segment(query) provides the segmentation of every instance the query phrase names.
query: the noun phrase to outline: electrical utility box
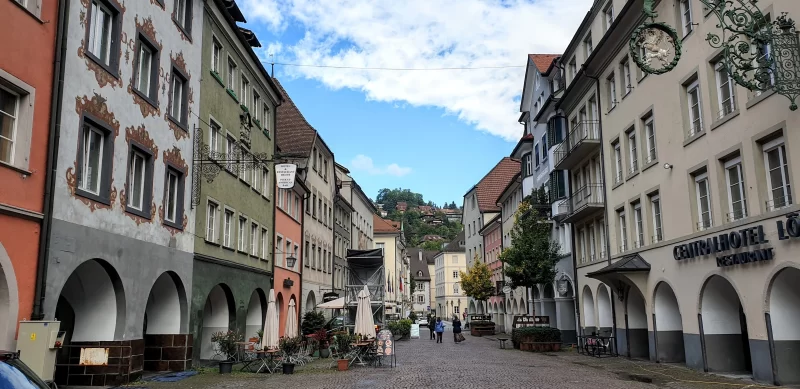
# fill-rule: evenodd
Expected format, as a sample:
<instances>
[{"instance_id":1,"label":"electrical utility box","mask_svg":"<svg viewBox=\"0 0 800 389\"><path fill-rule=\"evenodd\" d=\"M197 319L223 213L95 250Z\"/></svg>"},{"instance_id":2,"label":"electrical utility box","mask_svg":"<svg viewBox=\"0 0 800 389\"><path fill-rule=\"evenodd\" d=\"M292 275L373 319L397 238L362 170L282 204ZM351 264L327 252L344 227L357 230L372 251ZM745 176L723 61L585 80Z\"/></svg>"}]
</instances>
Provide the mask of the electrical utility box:
<instances>
[{"instance_id":1,"label":"electrical utility box","mask_svg":"<svg viewBox=\"0 0 800 389\"><path fill-rule=\"evenodd\" d=\"M46 381L52 381L54 376L56 357L58 351L63 345L65 333L60 331L60 321L21 321L19 325L19 330L17 344L17 348L20 353L20 359L28 366L42 379Z\"/></svg>"}]
</instances>

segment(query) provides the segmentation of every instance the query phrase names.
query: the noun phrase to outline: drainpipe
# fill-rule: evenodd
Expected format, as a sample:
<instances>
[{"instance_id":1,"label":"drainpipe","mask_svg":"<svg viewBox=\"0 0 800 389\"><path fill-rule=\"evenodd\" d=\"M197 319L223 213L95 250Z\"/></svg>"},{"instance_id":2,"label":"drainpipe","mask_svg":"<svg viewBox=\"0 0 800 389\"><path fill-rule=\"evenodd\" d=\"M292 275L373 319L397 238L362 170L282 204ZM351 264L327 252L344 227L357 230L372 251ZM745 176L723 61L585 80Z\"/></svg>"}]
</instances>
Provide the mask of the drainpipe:
<instances>
[{"instance_id":1,"label":"drainpipe","mask_svg":"<svg viewBox=\"0 0 800 389\"><path fill-rule=\"evenodd\" d=\"M41 224L35 290L31 320L42 320L45 316L43 308L45 297L46 282L53 214L54 189L57 165L58 149L60 138L63 87L65 68L66 45L68 22L67 13L69 9L70 0L58 1L58 21L54 62L53 89L51 104L45 184L43 211L44 217Z\"/></svg>"},{"instance_id":2,"label":"drainpipe","mask_svg":"<svg viewBox=\"0 0 800 389\"><path fill-rule=\"evenodd\" d=\"M302 296L302 286L303 282L302 273L303 266L306 266L302 259L306 256L305 247L305 237L303 232L305 223L305 216L306 212L305 207L306 201L309 197L309 193L307 191L303 197L303 209L301 213L301 235L304 239L301 239L301 254L299 259L298 257L299 265L298 263L299 283L299 288L300 292L298 298L300 301L297 302L298 308L298 316L302 318L302 306L304 303ZM298 317L298 324L300 321Z\"/></svg>"},{"instance_id":3,"label":"drainpipe","mask_svg":"<svg viewBox=\"0 0 800 389\"><path fill-rule=\"evenodd\" d=\"M598 132L599 142L601 146L600 152L601 162L601 175L605 181L606 176L605 171L605 167L604 150L602 130L602 120L601 115L602 109L600 95L601 97L600 82L599 77L585 74L587 78L595 80L597 100L598 118ZM608 204L606 186L604 181L603 186L604 222L604 226L606 233L606 237L605 241L606 249L607 261L609 265L611 264L610 249L610 234L608 220L608 213L606 212L608 208ZM612 314L612 333L615 343L615 351L618 350L618 340L616 335L617 329L616 316L615 299L610 295ZM596 326L599 330L599 321Z\"/></svg>"}]
</instances>

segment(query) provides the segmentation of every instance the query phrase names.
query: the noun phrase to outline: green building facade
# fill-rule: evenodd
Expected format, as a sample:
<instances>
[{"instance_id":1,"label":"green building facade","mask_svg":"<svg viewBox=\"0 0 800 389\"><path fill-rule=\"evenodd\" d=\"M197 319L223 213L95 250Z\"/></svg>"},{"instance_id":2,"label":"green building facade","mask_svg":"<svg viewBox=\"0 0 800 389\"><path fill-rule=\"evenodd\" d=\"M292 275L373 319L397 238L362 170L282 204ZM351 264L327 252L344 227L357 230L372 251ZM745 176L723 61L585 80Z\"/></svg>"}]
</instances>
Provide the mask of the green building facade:
<instances>
[{"instance_id":1,"label":"green building facade","mask_svg":"<svg viewBox=\"0 0 800 389\"><path fill-rule=\"evenodd\" d=\"M204 1L199 126L196 135L202 137L205 150L198 155L203 165L198 181L196 232L190 324L193 335L193 356L195 360L224 359L213 347L211 336L216 331L239 330L246 340L257 336L256 332L263 327L268 294L273 282L274 205L272 200L275 184L273 170L275 111L281 99L273 82L251 48L261 46L252 31L237 26L237 22L244 23L245 19L235 3L222 0Z\"/></svg>"}]
</instances>

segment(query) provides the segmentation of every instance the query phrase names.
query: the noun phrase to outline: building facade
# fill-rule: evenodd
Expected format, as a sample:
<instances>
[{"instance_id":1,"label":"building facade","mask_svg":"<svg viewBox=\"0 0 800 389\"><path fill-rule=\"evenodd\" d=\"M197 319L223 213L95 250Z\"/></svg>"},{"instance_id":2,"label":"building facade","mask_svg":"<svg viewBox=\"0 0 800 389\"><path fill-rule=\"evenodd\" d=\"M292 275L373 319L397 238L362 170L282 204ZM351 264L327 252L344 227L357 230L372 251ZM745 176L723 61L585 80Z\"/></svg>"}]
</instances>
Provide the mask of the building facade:
<instances>
[{"instance_id":1,"label":"building facade","mask_svg":"<svg viewBox=\"0 0 800 389\"><path fill-rule=\"evenodd\" d=\"M41 319L44 313L41 298L43 279L37 275L40 258L44 259L44 251L40 244L51 221L46 214L51 199L45 199L45 189L52 160L48 146L54 146L49 138L55 117L51 114L54 96L54 75L62 76L52 65L55 61L57 29L60 25L59 6L56 2L37 3L32 1L26 6L14 1L0 4L0 14L6 15L0 29L4 36L24 36L26 39L6 39L3 50L9 54L0 58L0 127L0 180L3 184L0 190L0 349L16 350L16 335L18 322L22 320ZM48 19L51 23L40 23Z\"/></svg>"},{"instance_id":2,"label":"building facade","mask_svg":"<svg viewBox=\"0 0 800 389\"><path fill-rule=\"evenodd\" d=\"M513 244L511 232L514 226L516 213L523 199L522 182L522 173L515 175L515 176L502 191L497 199L501 209L501 250L511 246ZM503 297L505 308L505 315L504 322L507 333L512 330L514 316L519 315L528 315L534 308L532 304L529 307L529 301L532 301L526 288L522 287L513 288L509 293L503 293ZM508 278L503 278L504 284L509 282Z\"/></svg>"},{"instance_id":3,"label":"building facade","mask_svg":"<svg viewBox=\"0 0 800 389\"><path fill-rule=\"evenodd\" d=\"M360 186L350 175L350 171L345 167L337 163L336 166L336 176L341 182L340 194L354 208L354 213L351 218L351 238L350 238L352 249L363 250L372 249L374 245L373 238L373 215L378 214L378 210L373 202L363 191Z\"/></svg>"},{"instance_id":4,"label":"building facade","mask_svg":"<svg viewBox=\"0 0 800 389\"><path fill-rule=\"evenodd\" d=\"M559 105L570 122L571 149L561 159L577 161L561 166L570 170L575 189L603 180L591 193L606 194L604 203L585 190L592 212L573 219L576 230L577 282L582 331L613 334L620 355L683 363L694 369L716 372L748 372L756 381L773 384L797 384L800 380L794 361L800 356L795 346L800 338L792 319L797 315L798 278L800 270L796 257L796 206L792 183L800 178L791 161L800 140L794 130L800 117L789 109L787 100L772 92L752 92L737 85L720 61L724 53L709 46L704 38L710 33L720 34L717 18L696 1L660 2L656 7L658 20L674 26L683 43L683 55L674 70L662 75L647 75L636 66L628 49L628 32L642 20L640 3L618 0L596 3L565 54L568 86ZM791 0L760 1L757 5L767 18L774 21L783 11L794 17L800 13L800 5ZM603 158L599 176L591 159L598 155ZM592 37L604 37L598 47L591 47ZM571 136L574 130L586 136ZM772 56L770 46L762 50Z\"/></svg>"},{"instance_id":5,"label":"building facade","mask_svg":"<svg viewBox=\"0 0 800 389\"><path fill-rule=\"evenodd\" d=\"M502 291L505 284L505 278L503 268L503 264L499 257L502 250L502 227L501 214L498 214L487 223L479 232L483 238L484 252L484 261L491 271L491 279L492 283L495 287L495 294L487 300L487 313L492 315L492 320L496 325L496 330L501 332L505 331L506 320L505 297Z\"/></svg>"},{"instance_id":6,"label":"building facade","mask_svg":"<svg viewBox=\"0 0 800 389\"><path fill-rule=\"evenodd\" d=\"M291 311L290 306L294 303L296 317L295 323L299 326L302 307L300 297L302 292L301 288L304 252L303 225L306 215L304 211L305 199L310 192L303 182L303 177L297 174L293 189L279 189L275 186L275 193L277 193L275 228L274 261L274 274L276 298L276 305L278 309L279 325L279 336L284 336L286 332L286 318ZM300 333L298 328L296 333Z\"/></svg>"},{"instance_id":7,"label":"building facade","mask_svg":"<svg viewBox=\"0 0 800 389\"><path fill-rule=\"evenodd\" d=\"M402 318L404 303L409 300L410 295L408 285L409 265L404 236L401 223L390 220L384 219L377 215L373 215L374 236L375 248L383 249L384 261L384 272L387 278L385 300L386 314L400 314Z\"/></svg>"},{"instance_id":8,"label":"building facade","mask_svg":"<svg viewBox=\"0 0 800 389\"><path fill-rule=\"evenodd\" d=\"M333 154L316 130L309 124L283 87L276 80L285 101L278 110L276 138L282 155L293 158L294 163L298 163L298 169L306 170L304 183L310 191L310 195L306 197L304 231L304 251L302 287L303 312L312 311L321 302L324 293L332 292L334 243L334 200L336 181Z\"/></svg>"},{"instance_id":9,"label":"building facade","mask_svg":"<svg viewBox=\"0 0 800 389\"><path fill-rule=\"evenodd\" d=\"M352 234L352 217L355 213L354 208L341 193L339 187L340 183L337 177L337 192L334 198L335 239L334 246L334 267L332 277L332 285L334 292L344 295L345 286L347 281L347 250L353 248L351 240Z\"/></svg>"},{"instance_id":10,"label":"building facade","mask_svg":"<svg viewBox=\"0 0 800 389\"><path fill-rule=\"evenodd\" d=\"M64 15L70 24L65 33L63 91L59 116L60 135L47 261L44 318L58 318L66 335L66 344L78 348L102 342L112 348L130 348L130 357L122 360L123 374L118 375L118 366L88 370L70 368L68 351L57 357L56 383L74 385L111 385L138 379L143 370L183 370L192 365L185 354L168 356L145 353L145 349L158 348L177 339L185 352L192 341L189 324L195 227L191 198L193 130L198 124L201 70L202 2L122 2L115 0L71 1Z\"/></svg>"},{"instance_id":11,"label":"building facade","mask_svg":"<svg viewBox=\"0 0 800 389\"><path fill-rule=\"evenodd\" d=\"M431 302L430 298L431 292L431 278L428 269L428 262L435 254L435 252L428 251L417 248L408 248L408 254L411 274L409 287L411 290L411 311L415 313L420 317L426 316L431 311Z\"/></svg>"},{"instance_id":12,"label":"building facade","mask_svg":"<svg viewBox=\"0 0 800 389\"><path fill-rule=\"evenodd\" d=\"M467 268L467 263L464 230L456 238L445 246L443 250L437 253L434 258L435 265L435 293L436 315L444 320L451 320L456 314L461 318L468 303L468 297L462 293L460 286L460 272L466 272ZM473 309L469 312L476 312Z\"/></svg>"}]
</instances>

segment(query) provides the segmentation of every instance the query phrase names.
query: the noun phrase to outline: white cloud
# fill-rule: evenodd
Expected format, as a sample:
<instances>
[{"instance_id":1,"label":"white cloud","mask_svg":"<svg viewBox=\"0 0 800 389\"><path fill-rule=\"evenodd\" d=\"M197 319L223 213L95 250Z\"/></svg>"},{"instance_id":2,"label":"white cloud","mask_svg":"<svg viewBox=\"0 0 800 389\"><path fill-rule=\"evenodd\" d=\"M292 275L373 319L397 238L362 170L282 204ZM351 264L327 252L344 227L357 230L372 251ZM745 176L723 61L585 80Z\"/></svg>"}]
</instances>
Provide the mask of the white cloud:
<instances>
[{"instance_id":1,"label":"white cloud","mask_svg":"<svg viewBox=\"0 0 800 389\"><path fill-rule=\"evenodd\" d=\"M352 160L350 164L351 169L363 171L371 175L390 175L400 177L407 175L411 173L411 168L406 167L402 167L395 163L390 164L385 167L379 167L375 166L373 160L369 157L362 154L359 154Z\"/></svg>"},{"instance_id":2,"label":"white cloud","mask_svg":"<svg viewBox=\"0 0 800 389\"><path fill-rule=\"evenodd\" d=\"M254 21L262 20L272 28L285 27L290 23L302 26L306 33L298 42L284 46L280 62L360 67L425 68L525 65L528 53L562 53L593 0L516 0L494 1L468 0L417 0L395 1L353 0L283 0L279 7L274 0L243 0L245 10L261 10L249 16ZM525 68L433 71L383 71L296 67L283 67L289 76L314 79L333 89L348 88L363 91L370 100L405 103L415 106L432 106L444 108L446 112L479 129L511 141L517 140L523 131L517 122L519 111L518 97L522 88Z\"/></svg>"}]
</instances>

